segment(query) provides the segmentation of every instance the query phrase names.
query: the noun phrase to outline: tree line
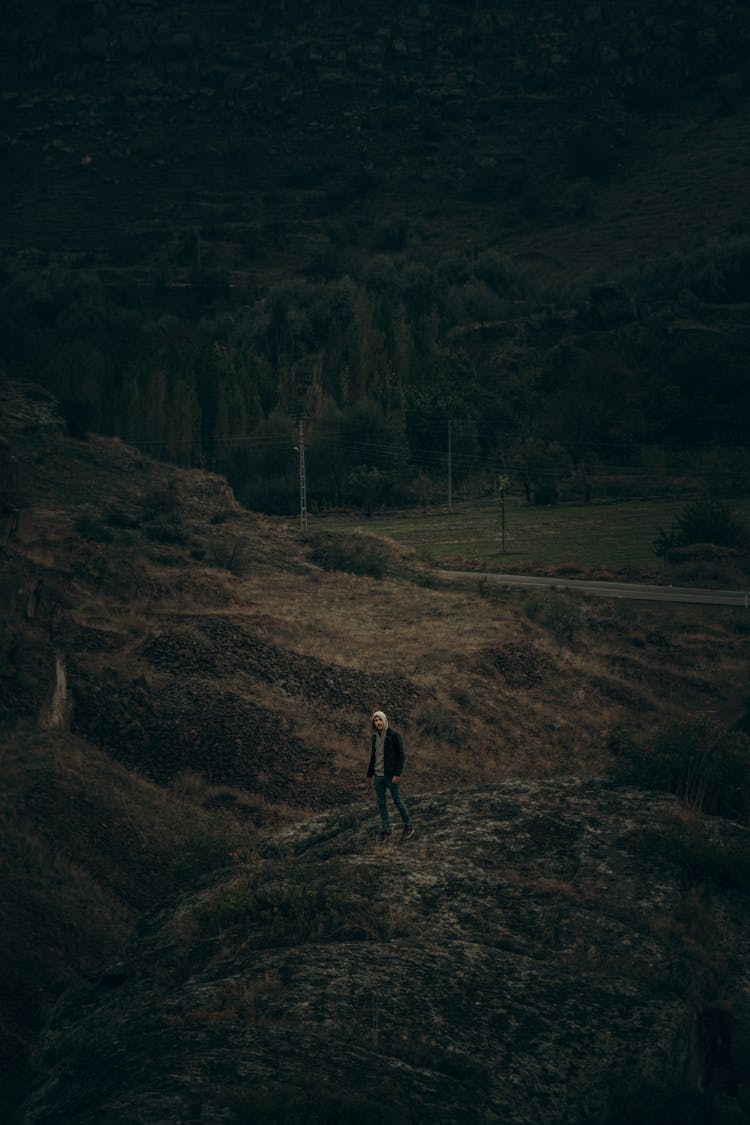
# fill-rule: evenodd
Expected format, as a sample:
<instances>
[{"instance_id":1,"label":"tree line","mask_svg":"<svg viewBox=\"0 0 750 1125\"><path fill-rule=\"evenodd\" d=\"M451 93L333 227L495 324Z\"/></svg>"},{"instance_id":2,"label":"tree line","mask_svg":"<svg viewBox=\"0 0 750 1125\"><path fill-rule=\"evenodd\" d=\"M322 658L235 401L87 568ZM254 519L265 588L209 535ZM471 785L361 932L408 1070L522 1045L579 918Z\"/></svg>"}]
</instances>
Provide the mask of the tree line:
<instances>
[{"instance_id":1,"label":"tree line","mask_svg":"<svg viewBox=\"0 0 750 1125\"><path fill-rule=\"evenodd\" d=\"M747 491L750 475L745 428L750 402L743 337L724 325L713 331L675 329L679 310L726 307L748 296L750 239L735 239L723 246L650 264L610 287L616 296L605 314L589 283L567 292L542 292L493 249L429 262L374 257L357 278L297 279L255 294L233 287L225 276L195 271L187 285L112 286L94 272L71 274L52 267L3 278L0 357L11 372L42 382L59 397L73 433L100 430L183 466L204 466L227 475L241 502L274 513L293 512L298 500L297 419L305 419L308 504L316 508L444 502L449 472L456 496L490 495L502 475L532 503L690 488L728 495Z\"/></svg>"}]
</instances>

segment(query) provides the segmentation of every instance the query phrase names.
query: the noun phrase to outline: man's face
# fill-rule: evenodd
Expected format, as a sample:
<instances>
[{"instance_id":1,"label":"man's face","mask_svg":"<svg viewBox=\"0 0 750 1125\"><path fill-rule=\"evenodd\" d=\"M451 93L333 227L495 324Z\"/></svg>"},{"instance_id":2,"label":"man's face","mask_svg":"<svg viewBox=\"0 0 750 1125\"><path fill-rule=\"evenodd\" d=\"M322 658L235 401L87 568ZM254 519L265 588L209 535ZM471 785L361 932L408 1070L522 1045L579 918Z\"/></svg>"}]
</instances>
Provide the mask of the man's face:
<instances>
[{"instance_id":1,"label":"man's face","mask_svg":"<svg viewBox=\"0 0 750 1125\"><path fill-rule=\"evenodd\" d=\"M382 731L384 726L383 720L379 716L374 718L373 724L377 731Z\"/></svg>"}]
</instances>

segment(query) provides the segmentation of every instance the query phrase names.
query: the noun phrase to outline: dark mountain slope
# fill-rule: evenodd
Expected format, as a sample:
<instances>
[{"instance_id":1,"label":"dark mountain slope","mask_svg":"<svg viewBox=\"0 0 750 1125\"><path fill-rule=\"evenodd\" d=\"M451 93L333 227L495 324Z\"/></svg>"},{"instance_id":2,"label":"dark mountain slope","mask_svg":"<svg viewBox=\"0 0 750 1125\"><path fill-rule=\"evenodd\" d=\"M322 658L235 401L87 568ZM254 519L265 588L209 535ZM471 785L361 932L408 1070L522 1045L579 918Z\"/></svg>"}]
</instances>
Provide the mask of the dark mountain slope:
<instances>
[{"instance_id":1,"label":"dark mountain slope","mask_svg":"<svg viewBox=\"0 0 750 1125\"><path fill-rule=\"evenodd\" d=\"M92 256L100 264L180 267L180 254L196 265L195 230L203 231L202 264L221 265L260 282L288 274L332 244L352 266L405 220L410 232L447 247L500 244L506 252L560 223L574 228L575 270L602 263L611 250L619 262L641 251L637 231L653 254L722 233L742 215L747 201L735 189L744 163L731 135L746 144L745 66L750 29L744 4L704 5L681 0L606 6L549 2L493 8L458 4L260 4L170 3L66 4L61 0L42 9L8 4L2 127L8 159L1 203L14 221L4 229L5 246L12 254L28 247ZM592 205L607 214L587 236ZM548 255L565 255L553 236ZM627 196L617 205L617 184Z\"/></svg>"}]
</instances>

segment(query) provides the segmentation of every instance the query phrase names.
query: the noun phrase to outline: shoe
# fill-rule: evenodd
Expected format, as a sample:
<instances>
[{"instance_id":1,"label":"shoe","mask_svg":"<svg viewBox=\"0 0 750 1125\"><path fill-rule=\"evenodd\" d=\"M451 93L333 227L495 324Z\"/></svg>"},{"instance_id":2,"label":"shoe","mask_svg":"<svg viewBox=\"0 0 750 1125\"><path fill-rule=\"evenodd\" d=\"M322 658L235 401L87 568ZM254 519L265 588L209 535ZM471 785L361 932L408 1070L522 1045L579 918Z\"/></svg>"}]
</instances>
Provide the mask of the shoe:
<instances>
[{"instance_id":1,"label":"shoe","mask_svg":"<svg viewBox=\"0 0 750 1125\"><path fill-rule=\"evenodd\" d=\"M403 838L405 839L411 837L414 833L414 829L412 825L406 825L403 830Z\"/></svg>"},{"instance_id":2,"label":"shoe","mask_svg":"<svg viewBox=\"0 0 750 1125\"><path fill-rule=\"evenodd\" d=\"M383 842L389 838L392 834L390 830L384 830L379 833L379 842Z\"/></svg>"}]
</instances>

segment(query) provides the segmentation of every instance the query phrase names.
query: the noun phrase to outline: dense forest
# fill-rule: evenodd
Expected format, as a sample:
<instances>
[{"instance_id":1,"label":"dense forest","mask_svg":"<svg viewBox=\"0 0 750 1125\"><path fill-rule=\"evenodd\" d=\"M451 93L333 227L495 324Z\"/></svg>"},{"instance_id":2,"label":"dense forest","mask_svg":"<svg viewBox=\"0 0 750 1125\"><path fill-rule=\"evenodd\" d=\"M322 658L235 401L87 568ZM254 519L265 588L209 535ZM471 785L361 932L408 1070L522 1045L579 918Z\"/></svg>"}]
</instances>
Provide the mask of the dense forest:
<instances>
[{"instance_id":1,"label":"dense forest","mask_svg":"<svg viewBox=\"0 0 750 1125\"><path fill-rule=\"evenodd\" d=\"M745 355L723 334L696 332L675 336L660 309L676 300L685 304L737 302L747 298L750 240L684 259L674 258L625 285L581 294L577 305L529 292L510 264L491 248L471 260L454 256L435 263L374 257L363 277L288 282L249 302L231 292L222 278L195 273L185 291L156 291L137 306L108 291L96 276L24 275L6 285L1 303L7 359L59 394L74 433L96 428L183 465L205 465L228 475L239 498L251 507L286 513L298 503L298 421L303 419L310 506L428 503L444 500L449 449L454 487L469 496L489 495L505 475L535 503L550 503L562 495L590 498L594 479L608 495L638 494L697 484L724 495L748 491L750 462L745 443L750 397Z\"/></svg>"},{"instance_id":2,"label":"dense forest","mask_svg":"<svg viewBox=\"0 0 750 1125\"><path fill-rule=\"evenodd\" d=\"M746 493L750 484L748 350L750 240L746 193L747 21L741 5L708 6L671 0L658 19L652 5L540 4L539 11L487 5L261 5L251 18L231 5L61 3L44 26L20 5L6 51L6 88L0 113L10 170L2 203L16 219L7 226L0 283L0 361L12 374L41 382L60 398L73 433L102 430L176 463L209 467L227 475L241 502L272 513L292 513L298 503L300 422L304 442L309 509L443 503L448 495L479 499L507 486L534 503L621 496Z\"/></svg>"}]
</instances>

